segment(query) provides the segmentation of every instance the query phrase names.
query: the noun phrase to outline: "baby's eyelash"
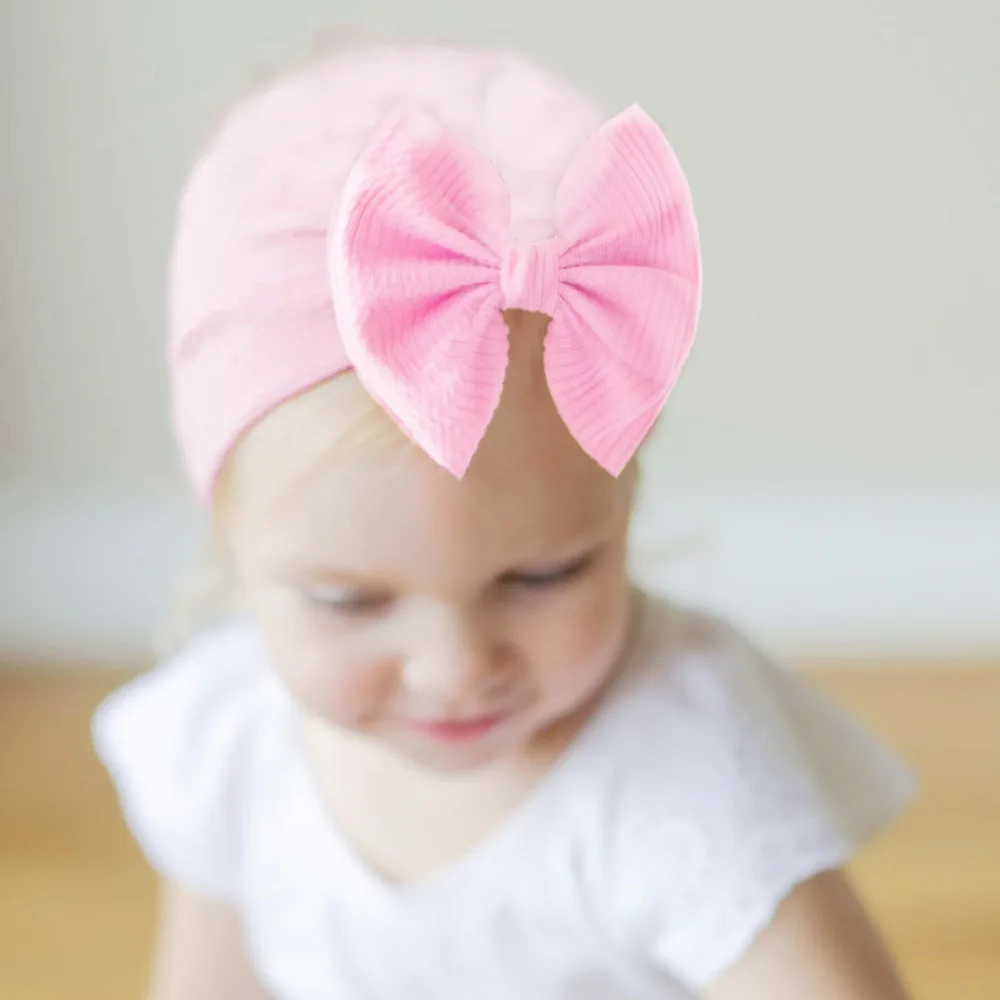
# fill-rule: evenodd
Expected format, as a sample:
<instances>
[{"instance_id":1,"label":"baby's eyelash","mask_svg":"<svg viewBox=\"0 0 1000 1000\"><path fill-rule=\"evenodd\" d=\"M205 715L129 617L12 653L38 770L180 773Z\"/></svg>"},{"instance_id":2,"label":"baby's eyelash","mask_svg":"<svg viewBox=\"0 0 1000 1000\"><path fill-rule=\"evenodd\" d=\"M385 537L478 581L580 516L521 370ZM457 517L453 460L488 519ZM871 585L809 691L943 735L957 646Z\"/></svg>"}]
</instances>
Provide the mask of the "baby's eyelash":
<instances>
[{"instance_id":1,"label":"baby's eyelash","mask_svg":"<svg viewBox=\"0 0 1000 1000\"><path fill-rule=\"evenodd\" d=\"M502 578L502 582L509 585L533 587L540 587L553 586L573 580L587 572L597 560L597 553L588 553L569 563L551 570L539 573L521 572L509 573Z\"/></svg>"},{"instance_id":2,"label":"baby's eyelash","mask_svg":"<svg viewBox=\"0 0 1000 1000\"><path fill-rule=\"evenodd\" d=\"M341 590L334 588L319 588L305 591L304 595L310 603L328 610L348 614L356 614L369 613L380 610L388 605L391 599L389 595L361 591Z\"/></svg>"}]
</instances>

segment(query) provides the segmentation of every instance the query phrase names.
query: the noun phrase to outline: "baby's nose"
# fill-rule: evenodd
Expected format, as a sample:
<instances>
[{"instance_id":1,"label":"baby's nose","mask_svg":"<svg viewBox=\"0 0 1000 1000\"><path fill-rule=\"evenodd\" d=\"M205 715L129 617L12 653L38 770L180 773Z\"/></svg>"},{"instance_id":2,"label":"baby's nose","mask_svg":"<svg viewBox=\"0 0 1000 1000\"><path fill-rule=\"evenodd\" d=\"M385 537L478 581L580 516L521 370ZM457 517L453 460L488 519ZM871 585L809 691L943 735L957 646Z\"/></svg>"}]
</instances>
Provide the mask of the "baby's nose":
<instances>
[{"instance_id":1,"label":"baby's nose","mask_svg":"<svg viewBox=\"0 0 1000 1000\"><path fill-rule=\"evenodd\" d=\"M495 659L491 639L484 630L458 616L442 616L432 629L428 629L418 647L406 657L403 667L403 683L409 692L436 704L478 700L492 687Z\"/></svg>"}]
</instances>

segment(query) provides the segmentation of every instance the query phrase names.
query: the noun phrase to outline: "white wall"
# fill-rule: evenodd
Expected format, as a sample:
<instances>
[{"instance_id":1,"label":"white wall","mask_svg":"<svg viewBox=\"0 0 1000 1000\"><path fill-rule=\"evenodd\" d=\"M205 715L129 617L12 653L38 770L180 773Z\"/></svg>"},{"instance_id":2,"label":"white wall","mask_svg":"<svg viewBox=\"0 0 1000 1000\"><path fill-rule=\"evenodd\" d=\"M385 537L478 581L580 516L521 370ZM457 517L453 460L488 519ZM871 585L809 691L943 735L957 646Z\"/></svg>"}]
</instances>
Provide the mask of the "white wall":
<instances>
[{"instance_id":1,"label":"white wall","mask_svg":"<svg viewBox=\"0 0 1000 1000\"><path fill-rule=\"evenodd\" d=\"M914 651L1000 648L1000 184L999 13L989 0L803 3L633 0L586 8L577 0L508 0L503 4L425 2L244 4L229 0L48 0L0 9L0 645L83 655L136 648L195 531L169 440L163 362L163 280L174 198L195 145L216 111L249 80L300 47L320 25L363 15L388 27L526 47L602 97L612 111L637 98L664 123L694 185L704 249L706 284L700 342L650 454L650 495L642 535L703 530L712 546L671 572L690 595L719 603L775 644L815 650Z\"/></svg>"}]
</instances>

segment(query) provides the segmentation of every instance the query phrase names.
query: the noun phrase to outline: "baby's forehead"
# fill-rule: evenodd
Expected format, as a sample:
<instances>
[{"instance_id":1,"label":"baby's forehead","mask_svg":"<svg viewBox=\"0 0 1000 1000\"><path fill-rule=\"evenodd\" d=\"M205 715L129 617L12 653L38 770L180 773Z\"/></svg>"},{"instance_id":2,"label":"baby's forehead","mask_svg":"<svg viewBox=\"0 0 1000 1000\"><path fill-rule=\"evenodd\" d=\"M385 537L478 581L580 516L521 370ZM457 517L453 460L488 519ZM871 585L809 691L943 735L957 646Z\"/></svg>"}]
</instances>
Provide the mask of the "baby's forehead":
<instances>
[{"instance_id":1,"label":"baby's forehead","mask_svg":"<svg viewBox=\"0 0 1000 1000\"><path fill-rule=\"evenodd\" d=\"M360 448L326 456L296 478L296 487L280 502L253 514L247 542L265 554L265 560L292 567L308 564L331 574L443 587L475 585L516 566L556 560L603 541L626 516L625 487L585 456L547 442L541 446L526 440L521 459L502 441L485 441L465 476L458 480L405 440L391 448Z\"/></svg>"},{"instance_id":2,"label":"baby's forehead","mask_svg":"<svg viewBox=\"0 0 1000 1000\"><path fill-rule=\"evenodd\" d=\"M314 492L313 509L338 511L367 525L406 523L425 534L480 539L487 534L514 540L521 536L578 531L611 514L617 483L579 451L574 441L557 442L540 435L525 435L520 442L485 440L464 477L458 480L413 446L373 454L360 453L348 460L346 469L335 461L328 470L318 469L306 489Z\"/></svg>"}]
</instances>

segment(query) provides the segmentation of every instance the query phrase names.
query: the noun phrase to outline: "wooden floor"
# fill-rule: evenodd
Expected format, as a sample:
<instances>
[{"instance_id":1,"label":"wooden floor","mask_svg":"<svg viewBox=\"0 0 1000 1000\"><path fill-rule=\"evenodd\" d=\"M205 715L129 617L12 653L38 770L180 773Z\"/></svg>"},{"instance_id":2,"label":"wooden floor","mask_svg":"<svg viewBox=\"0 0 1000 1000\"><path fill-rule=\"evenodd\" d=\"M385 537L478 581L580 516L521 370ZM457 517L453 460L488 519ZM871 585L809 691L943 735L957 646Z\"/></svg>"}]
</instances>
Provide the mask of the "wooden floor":
<instances>
[{"instance_id":1,"label":"wooden floor","mask_svg":"<svg viewBox=\"0 0 1000 1000\"><path fill-rule=\"evenodd\" d=\"M118 818L111 788L88 748L88 716L101 694L121 679L112 674L50 675L0 673L0 999L18 1000L140 1000L149 953L154 882ZM894 670L826 669L815 674L816 682L863 717L916 767L923 781L923 796L909 814L859 859L854 874L898 958L916 1000L1000 1000L1000 669L912 668Z\"/></svg>"}]
</instances>

